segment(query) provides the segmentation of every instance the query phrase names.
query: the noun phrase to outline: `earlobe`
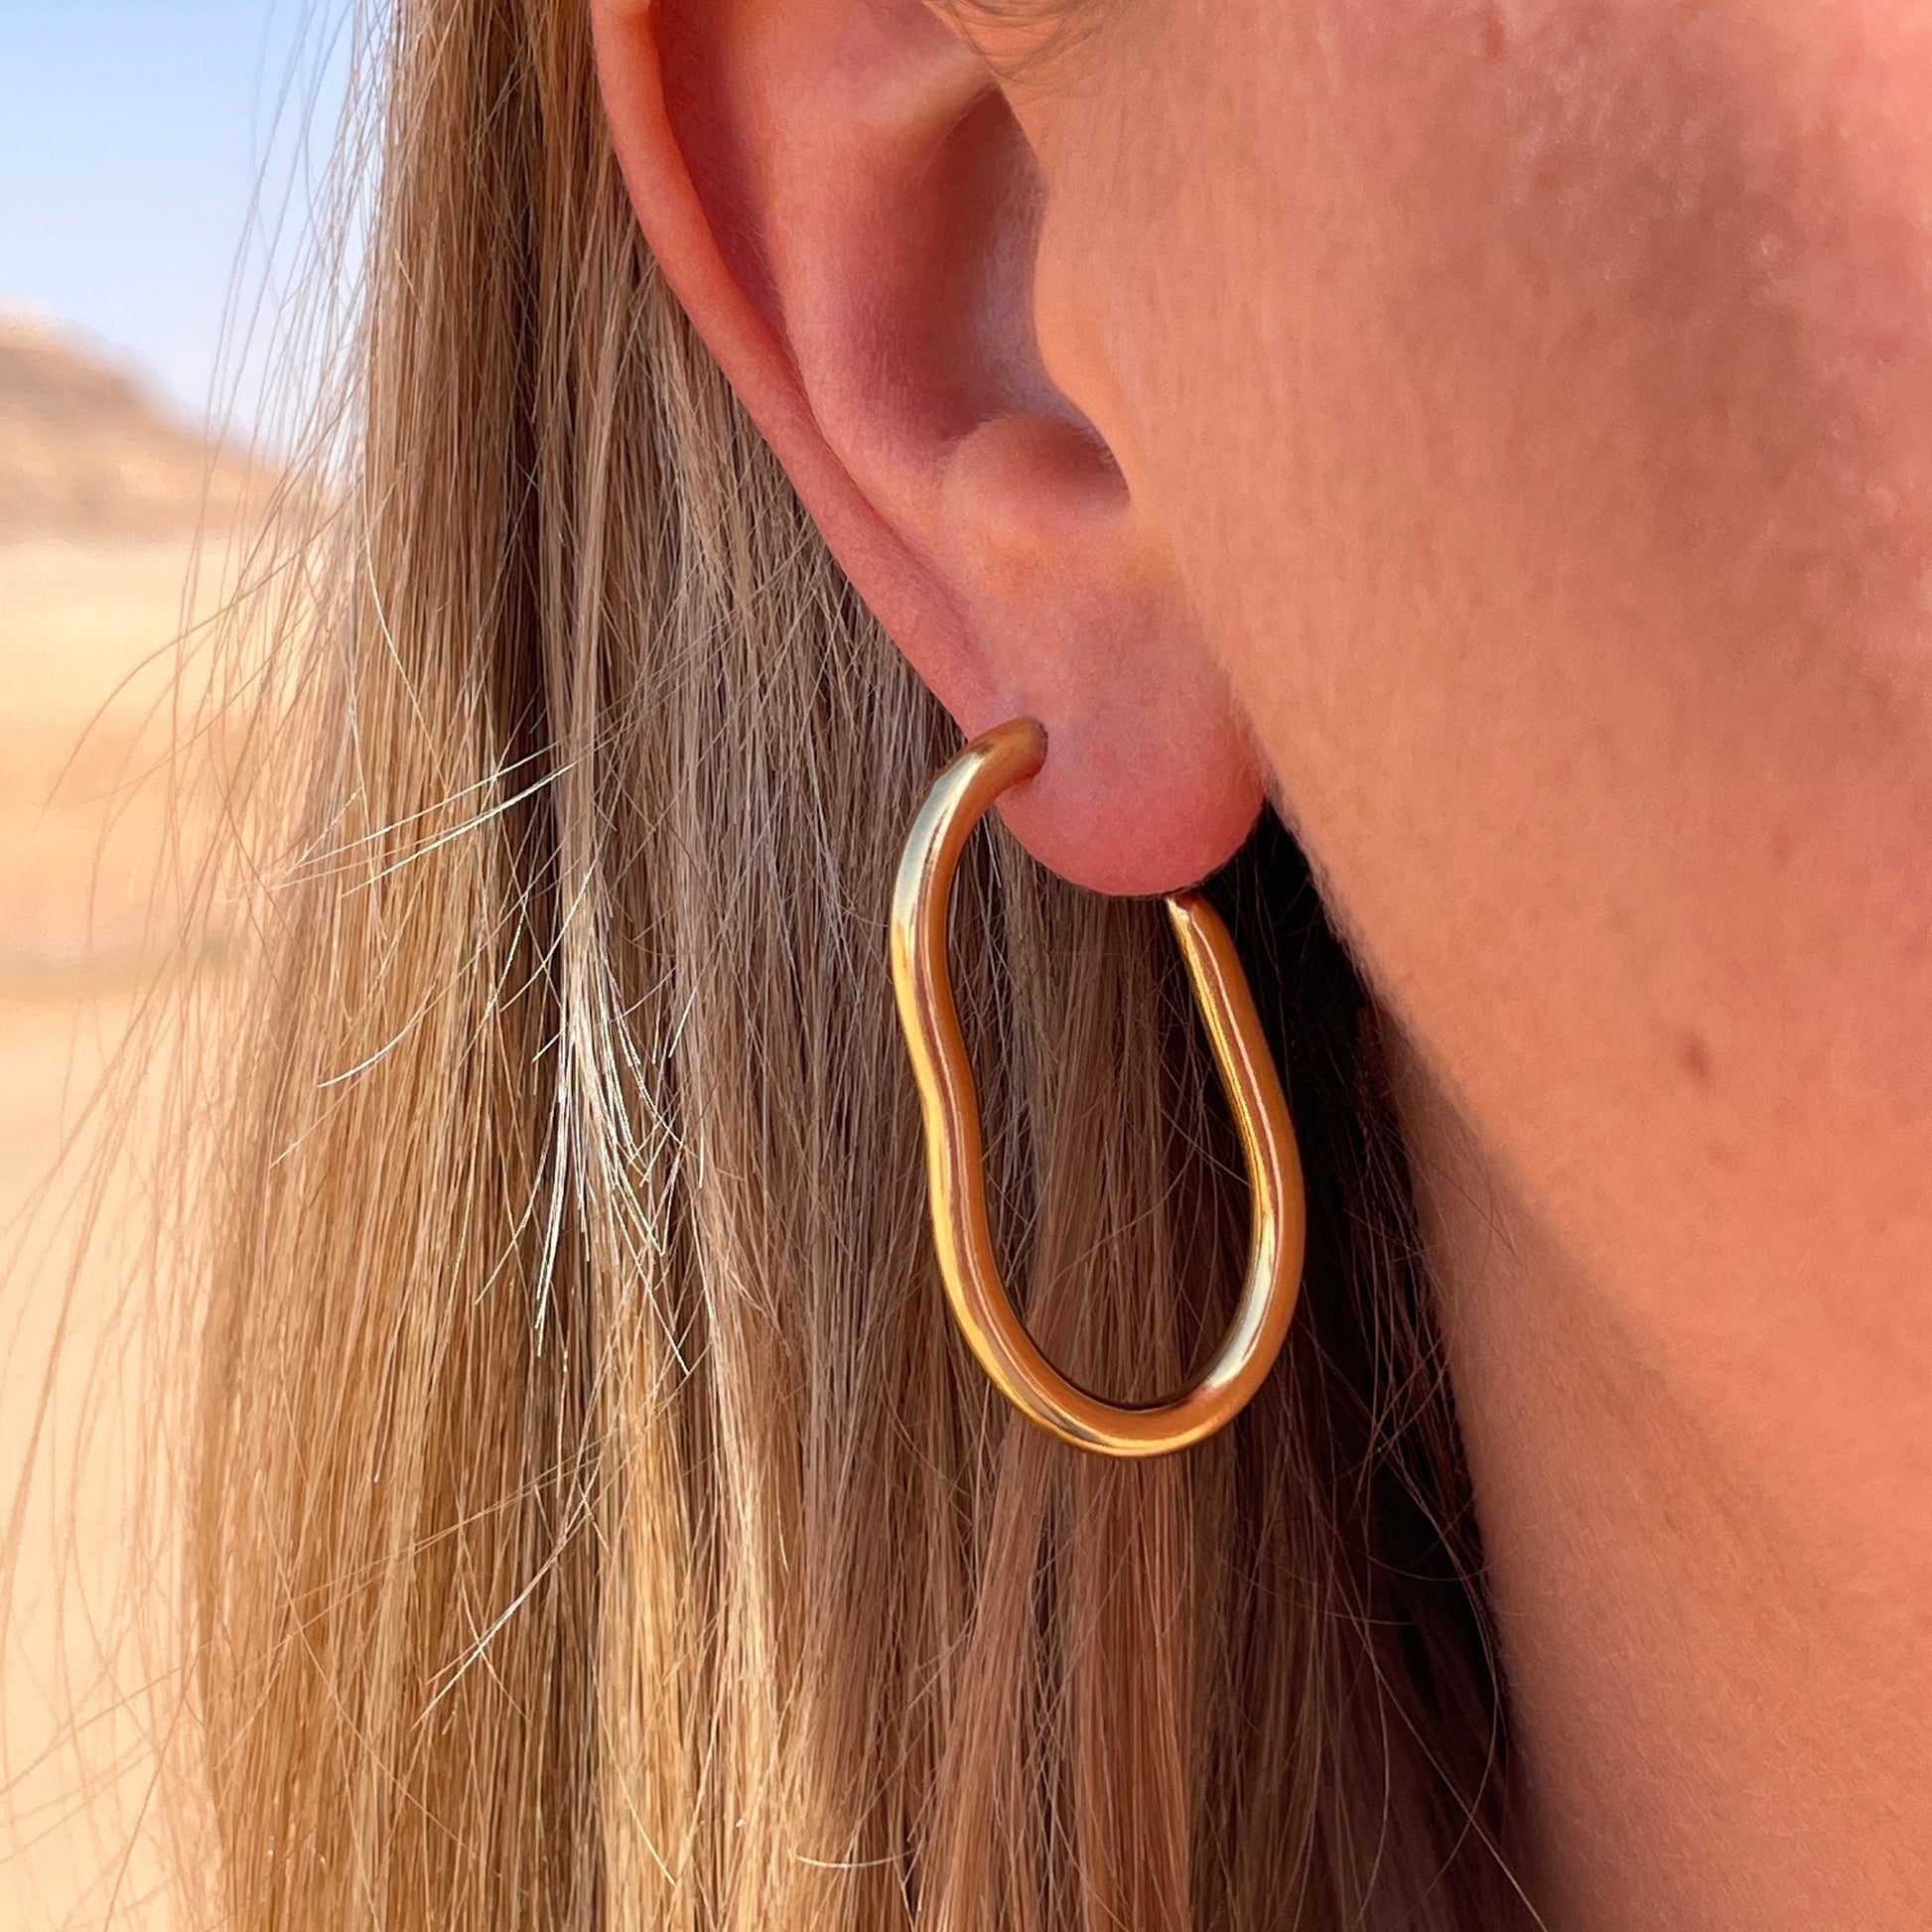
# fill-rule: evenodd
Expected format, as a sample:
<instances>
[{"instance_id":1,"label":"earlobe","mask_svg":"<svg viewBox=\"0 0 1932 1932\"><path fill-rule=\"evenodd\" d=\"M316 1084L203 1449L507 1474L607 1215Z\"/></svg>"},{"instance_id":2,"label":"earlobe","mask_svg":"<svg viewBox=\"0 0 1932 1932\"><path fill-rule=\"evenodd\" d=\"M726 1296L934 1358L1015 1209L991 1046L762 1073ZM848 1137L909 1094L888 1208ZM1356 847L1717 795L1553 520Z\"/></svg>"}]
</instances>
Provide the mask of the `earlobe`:
<instances>
[{"instance_id":1,"label":"earlobe","mask_svg":"<svg viewBox=\"0 0 1932 1932\"><path fill-rule=\"evenodd\" d=\"M1261 803L1260 779L1223 682L1158 536L1145 525L1105 446L1046 378L1034 332L1034 255L1043 183L992 71L918 0L594 0L602 80L614 139L641 222L667 276L863 597L967 734L1025 713L1044 721L1054 749L1044 771L1003 803L1006 819L1042 861L1080 883L1115 892L1161 892L1202 876L1239 844Z\"/></svg>"}]
</instances>

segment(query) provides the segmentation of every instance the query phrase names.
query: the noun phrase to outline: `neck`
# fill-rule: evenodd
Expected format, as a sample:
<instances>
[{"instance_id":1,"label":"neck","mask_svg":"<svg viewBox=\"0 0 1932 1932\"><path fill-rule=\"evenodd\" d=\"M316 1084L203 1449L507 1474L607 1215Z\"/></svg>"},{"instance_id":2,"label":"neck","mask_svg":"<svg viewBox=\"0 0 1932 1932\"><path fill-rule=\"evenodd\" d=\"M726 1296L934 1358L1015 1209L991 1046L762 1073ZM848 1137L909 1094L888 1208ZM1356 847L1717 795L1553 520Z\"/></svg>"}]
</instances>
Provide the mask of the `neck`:
<instances>
[{"instance_id":1,"label":"neck","mask_svg":"<svg viewBox=\"0 0 1932 1932\"><path fill-rule=\"evenodd\" d=\"M1852 1598L1846 1579L1809 1568L1723 1427L1669 1370L1672 1341L1614 1303L1568 1257L1421 1057L1397 1042L1396 1084L1475 1492L1515 1727L1526 1890L1555 1927L1904 1925L1913 1909L1907 1874L1819 1859L1820 1843L1859 1843L1860 1827L1901 1802L1890 1749L1900 1651Z\"/></svg>"}]
</instances>

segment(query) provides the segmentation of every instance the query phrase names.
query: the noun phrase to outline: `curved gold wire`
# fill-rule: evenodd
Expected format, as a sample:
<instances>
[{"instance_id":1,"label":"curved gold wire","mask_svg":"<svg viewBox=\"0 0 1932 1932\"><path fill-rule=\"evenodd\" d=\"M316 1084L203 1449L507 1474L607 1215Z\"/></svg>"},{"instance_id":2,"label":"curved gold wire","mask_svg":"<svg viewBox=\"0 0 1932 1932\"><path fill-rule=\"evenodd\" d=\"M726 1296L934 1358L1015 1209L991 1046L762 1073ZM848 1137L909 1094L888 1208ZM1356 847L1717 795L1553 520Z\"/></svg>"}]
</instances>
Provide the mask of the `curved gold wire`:
<instances>
[{"instance_id":1,"label":"curved gold wire","mask_svg":"<svg viewBox=\"0 0 1932 1932\"><path fill-rule=\"evenodd\" d=\"M1252 1231L1246 1278L1234 1317L1212 1361L1187 1389L1173 1399L1143 1407L1114 1405L1072 1384L1046 1361L1015 1311L994 1256L987 1211L979 1105L950 983L946 940L951 894L958 854L985 811L1004 789L1036 773L1046 757L1046 733L1037 722L1022 717L973 740L939 776L913 823L897 876L892 915L892 963L898 1009L922 1103L935 1247L949 1301L969 1345L997 1387L1032 1421L1075 1447L1124 1458L1157 1455L1185 1448L1218 1431L1244 1407L1269 1372L1286 1338L1299 1293L1305 1241L1305 1202L1298 1143L1248 984L1225 925L1200 895L1183 891L1165 899L1244 1149L1252 1199Z\"/></svg>"}]
</instances>

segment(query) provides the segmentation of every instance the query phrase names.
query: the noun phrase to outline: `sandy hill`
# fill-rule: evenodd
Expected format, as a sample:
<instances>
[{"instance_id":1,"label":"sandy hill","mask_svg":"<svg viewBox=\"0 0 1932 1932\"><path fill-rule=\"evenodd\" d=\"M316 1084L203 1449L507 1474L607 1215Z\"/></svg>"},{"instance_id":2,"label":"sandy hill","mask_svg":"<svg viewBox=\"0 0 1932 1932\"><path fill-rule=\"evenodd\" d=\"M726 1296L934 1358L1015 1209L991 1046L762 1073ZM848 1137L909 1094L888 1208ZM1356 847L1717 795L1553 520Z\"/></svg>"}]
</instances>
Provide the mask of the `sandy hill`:
<instances>
[{"instance_id":1,"label":"sandy hill","mask_svg":"<svg viewBox=\"0 0 1932 1932\"><path fill-rule=\"evenodd\" d=\"M50 537L77 541L167 537L192 531L205 513L216 524L229 520L243 497L256 495L263 481L260 470L237 452L210 449L202 436L169 413L139 378L83 340L34 316L0 310L0 543Z\"/></svg>"},{"instance_id":2,"label":"sandy hill","mask_svg":"<svg viewBox=\"0 0 1932 1932\"><path fill-rule=\"evenodd\" d=\"M166 851L175 707L201 687L177 680L206 670L207 640L194 630L220 599L232 530L253 528L272 478L242 455L214 448L165 410L137 375L110 362L81 336L0 307L0 1000L64 998L104 975L118 984L146 973L168 913ZM6 1054L0 1050L0 1171L8 1125Z\"/></svg>"},{"instance_id":3,"label":"sandy hill","mask_svg":"<svg viewBox=\"0 0 1932 1932\"><path fill-rule=\"evenodd\" d=\"M8 1533L12 1589L0 1649L0 1928L87 1925L165 1932L166 1916L147 1905L156 1874L143 1823L152 1808L150 1658L128 1638L127 1611L153 1588L123 1569L137 1435L128 1425L146 1336L163 1331L131 1290L146 1232L151 1089L135 1080L91 1104L101 1069L168 951L178 921L177 863L191 867L220 804L196 775L223 766L219 728L203 732L184 770L170 767L178 734L197 730L207 649L192 632L219 596L230 530L251 530L271 479L240 456L208 445L82 336L0 309L0 1508L19 1503ZM125 1132L124 1157L96 1168L110 1150L99 1134ZM191 580L198 527L208 535L199 573ZM99 1244L80 1253L74 1243L89 1221Z\"/></svg>"}]
</instances>

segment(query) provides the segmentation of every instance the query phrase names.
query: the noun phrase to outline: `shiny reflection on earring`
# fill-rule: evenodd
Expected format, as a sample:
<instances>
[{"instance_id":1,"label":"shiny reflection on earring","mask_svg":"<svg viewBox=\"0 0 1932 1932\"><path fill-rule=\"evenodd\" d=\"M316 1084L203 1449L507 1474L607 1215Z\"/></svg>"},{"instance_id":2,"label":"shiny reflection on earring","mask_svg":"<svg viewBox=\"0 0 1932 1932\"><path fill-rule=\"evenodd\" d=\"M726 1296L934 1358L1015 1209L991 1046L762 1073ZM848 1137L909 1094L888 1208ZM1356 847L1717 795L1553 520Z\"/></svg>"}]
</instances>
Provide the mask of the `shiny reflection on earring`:
<instances>
[{"instance_id":1,"label":"shiny reflection on earring","mask_svg":"<svg viewBox=\"0 0 1932 1932\"><path fill-rule=\"evenodd\" d=\"M1046 757L1046 732L1036 721L1021 717L976 737L940 774L913 822L898 872L892 913L892 964L900 1018L922 1102L934 1241L949 1303L976 1357L1001 1392L1033 1422L1076 1448L1125 1458L1157 1455L1183 1449L1219 1431L1245 1406L1270 1370L1285 1340L1298 1299L1305 1244L1305 1199L1297 1139L1246 978L1223 921L1197 892L1175 893L1165 899L1242 1142L1252 1199L1250 1250L1239 1306L1214 1359L1189 1387L1172 1399L1148 1406L1113 1405L1068 1381L1040 1353L1015 1311L995 1260L988 1221L979 1105L950 982L946 935L956 862L967 838L1001 791L1037 773Z\"/></svg>"}]
</instances>

